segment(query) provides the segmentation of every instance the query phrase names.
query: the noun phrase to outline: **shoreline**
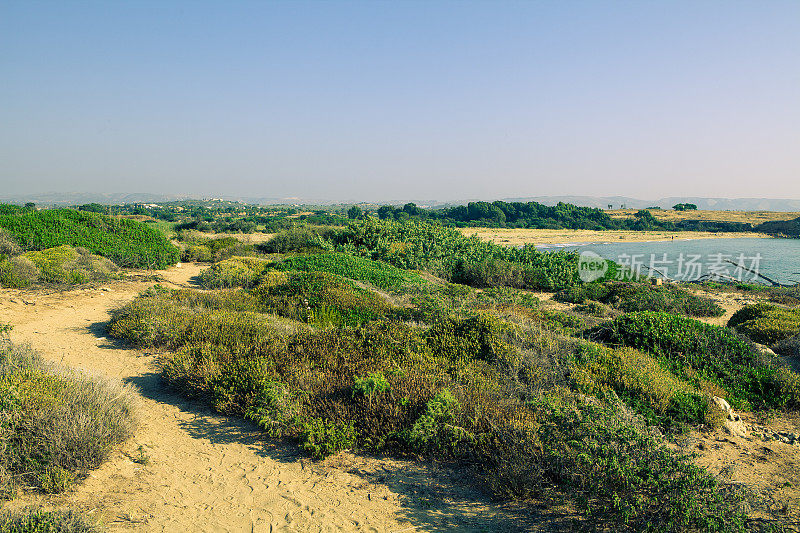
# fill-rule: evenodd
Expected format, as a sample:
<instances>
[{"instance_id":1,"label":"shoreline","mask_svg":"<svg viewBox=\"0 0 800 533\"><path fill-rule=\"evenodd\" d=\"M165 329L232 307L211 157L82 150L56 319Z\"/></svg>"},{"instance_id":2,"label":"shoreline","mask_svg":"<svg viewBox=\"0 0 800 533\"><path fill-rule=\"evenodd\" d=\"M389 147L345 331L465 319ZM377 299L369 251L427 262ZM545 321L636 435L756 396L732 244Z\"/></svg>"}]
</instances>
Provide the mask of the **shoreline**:
<instances>
[{"instance_id":1,"label":"shoreline","mask_svg":"<svg viewBox=\"0 0 800 533\"><path fill-rule=\"evenodd\" d=\"M466 236L474 235L483 240L487 240L496 244L508 246L521 246L526 244L560 246L583 244L581 245L627 242L667 242L677 240L726 239L749 238L776 238L769 234L750 232L732 232L728 233L716 232L676 231L678 232L659 231L611 230L607 231L585 230L567 230L500 228L458 228Z\"/></svg>"}]
</instances>

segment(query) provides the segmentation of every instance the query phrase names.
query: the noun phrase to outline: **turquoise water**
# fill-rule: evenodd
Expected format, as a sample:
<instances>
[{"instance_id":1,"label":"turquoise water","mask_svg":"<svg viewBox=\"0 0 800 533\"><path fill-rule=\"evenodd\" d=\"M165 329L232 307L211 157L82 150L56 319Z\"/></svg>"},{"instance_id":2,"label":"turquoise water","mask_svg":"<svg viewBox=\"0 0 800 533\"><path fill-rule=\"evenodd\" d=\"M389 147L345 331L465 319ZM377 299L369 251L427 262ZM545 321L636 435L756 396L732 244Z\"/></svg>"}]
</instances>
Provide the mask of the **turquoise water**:
<instances>
[{"instance_id":1,"label":"turquoise water","mask_svg":"<svg viewBox=\"0 0 800 533\"><path fill-rule=\"evenodd\" d=\"M539 250L575 250L580 252L589 251L622 264L652 266L663 272L670 278L682 280L691 280L708 273L716 272L747 281L753 281L754 275L726 262L726 259L760 273L780 283L792 283L800 281L800 239L743 238L739 239L712 239L680 240L657 242L643 242L549 245L536 245ZM641 267L641 273L648 274L648 268Z\"/></svg>"}]
</instances>

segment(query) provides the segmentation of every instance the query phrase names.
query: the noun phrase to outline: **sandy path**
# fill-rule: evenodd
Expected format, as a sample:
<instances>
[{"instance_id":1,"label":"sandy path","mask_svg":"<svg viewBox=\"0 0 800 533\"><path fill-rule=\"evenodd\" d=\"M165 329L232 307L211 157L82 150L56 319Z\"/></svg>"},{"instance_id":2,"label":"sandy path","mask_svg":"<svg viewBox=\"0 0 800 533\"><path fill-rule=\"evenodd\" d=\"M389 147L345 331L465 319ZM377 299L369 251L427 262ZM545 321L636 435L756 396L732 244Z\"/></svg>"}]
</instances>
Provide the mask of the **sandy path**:
<instances>
[{"instance_id":1,"label":"sandy path","mask_svg":"<svg viewBox=\"0 0 800 533\"><path fill-rule=\"evenodd\" d=\"M48 294L0 289L0 321L13 324L12 341L29 343L48 359L134 384L141 393L139 413L140 425L134 437L88 478L65 495L55 496L28 495L6 504L9 508L34 503L57 507L66 506L92 514L113 531L377 531L515 531L559 528L560 519L551 516L539 523L518 507L493 504L480 490L466 488L471 474L420 463L377 459L344 454L316 464L298 454L296 446L264 440L255 427L243 421L219 416L201 405L184 400L164 389L154 366L156 355L133 350L103 336L109 310L128 302L152 282L120 281L95 289ZM162 273L172 284L185 285L202 267L186 265ZM146 466L134 463L131 459L140 445L151 460Z\"/></svg>"}]
</instances>

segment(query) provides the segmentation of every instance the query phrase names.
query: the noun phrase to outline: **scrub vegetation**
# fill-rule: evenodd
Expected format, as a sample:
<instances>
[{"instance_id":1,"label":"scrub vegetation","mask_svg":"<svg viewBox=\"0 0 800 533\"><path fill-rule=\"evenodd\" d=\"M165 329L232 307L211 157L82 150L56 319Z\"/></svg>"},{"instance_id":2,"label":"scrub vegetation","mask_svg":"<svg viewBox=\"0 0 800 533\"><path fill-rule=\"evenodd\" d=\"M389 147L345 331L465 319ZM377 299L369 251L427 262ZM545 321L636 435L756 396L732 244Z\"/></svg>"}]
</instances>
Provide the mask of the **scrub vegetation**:
<instances>
[{"instance_id":1,"label":"scrub vegetation","mask_svg":"<svg viewBox=\"0 0 800 533\"><path fill-rule=\"evenodd\" d=\"M46 493L62 492L89 470L97 467L105 460L112 449L131 435L134 425L132 391L118 383L91 377L43 362L37 353L29 348L12 344L5 339L0 338L0 494L4 497L12 497L18 488L34 488ZM33 518L5 517L0 519L20 523ZM37 516L34 520L56 520L55 515ZM31 529L31 531L49 531L52 529Z\"/></svg>"},{"instance_id":2,"label":"scrub vegetation","mask_svg":"<svg viewBox=\"0 0 800 533\"><path fill-rule=\"evenodd\" d=\"M84 248L93 254L105 257L121 267L162 268L178 262L179 252L162 233L140 222L91 212L65 209L38 210L0 204L0 229L4 230L5 239L12 239L15 246L21 251L41 251L66 245Z\"/></svg>"},{"instance_id":3,"label":"scrub vegetation","mask_svg":"<svg viewBox=\"0 0 800 533\"><path fill-rule=\"evenodd\" d=\"M292 439L316 460L346 449L437 458L471 465L497 497L517 499L567 499L599 528L663 531L706 530L735 531L761 527L746 516L742 493L723 483L667 445L667 440L693 426L720 427L725 415L710 398L720 395L742 409L800 408L800 384L797 375L764 356L748 339L727 328L709 326L685 316L720 316L722 310L708 299L697 297L679 287L657 287L637 282L580 283L575 255L500 248L434 224L365 219L324 236L314 232L309 239L279 233L271 256L232 257L214 264L200 276L206 290L152 288L113 314L108 333L142 347L166 350L161 367L165 381L184 394L207 402L220 412L249 418L272 437ZM587 316L544 309L529 288L560 290L559 299L594 309Z\"/></svg>"}]
</instances>

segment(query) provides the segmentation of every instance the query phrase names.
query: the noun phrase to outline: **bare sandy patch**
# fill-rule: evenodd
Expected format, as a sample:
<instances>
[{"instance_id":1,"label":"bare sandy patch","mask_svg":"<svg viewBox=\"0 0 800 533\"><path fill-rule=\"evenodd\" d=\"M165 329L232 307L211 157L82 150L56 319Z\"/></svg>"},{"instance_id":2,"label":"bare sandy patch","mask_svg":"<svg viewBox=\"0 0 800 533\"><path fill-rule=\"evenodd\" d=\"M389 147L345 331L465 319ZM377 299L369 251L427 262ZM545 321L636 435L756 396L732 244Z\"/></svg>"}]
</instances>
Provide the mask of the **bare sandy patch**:
<instances>
[{"instance_id":1,"label":"bare sandy patch","mask_svg":"<svg viewBox=\"0 0 800 533\"><path fill-rule=\"evenodd\" d=\"M724 233L714 232L700 232L634 231L630 230L613 231L573 230L564 229L558 230L534 229L490 228L460 228L461 233L468 236L475 235L481 239L490 241L496 244L511 246L522 246L526 244L551 244L584 243L590 244L624 242L647 242L723 238L770 238L767 234L739 232Z\"/></svg>"}]
</instances>

